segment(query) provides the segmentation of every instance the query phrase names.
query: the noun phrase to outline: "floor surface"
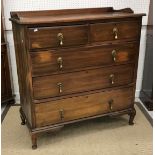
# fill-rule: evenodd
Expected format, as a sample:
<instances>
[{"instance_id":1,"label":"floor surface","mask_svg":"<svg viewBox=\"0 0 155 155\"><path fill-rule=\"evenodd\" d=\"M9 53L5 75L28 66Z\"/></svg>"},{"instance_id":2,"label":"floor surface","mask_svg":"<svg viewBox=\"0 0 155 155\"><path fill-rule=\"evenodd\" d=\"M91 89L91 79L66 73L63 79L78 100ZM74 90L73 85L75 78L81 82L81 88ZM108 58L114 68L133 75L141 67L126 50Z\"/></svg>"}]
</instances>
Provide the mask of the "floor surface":
<instances>
[{"instance_id":1,"label":"floor surface","mask_svg":"<svg viewBox=\"0 0 155 155\"><path fill-rule=\"evenodd\" d=\"M77 123L66 126L61 130L54 132L50 132L42 134L38 136L38 147L35 151L31 149L31 139L27 127L20 124L21 122L19 114L19 106L12 106L9 110L2 124L2 137L1 141L2 145L2 155L35 155L33 154L42 155L96 155L152 155L152 139L153 133L151 124L149 122L139 108L135 105L137 113L134 122L136 123L132 126L128 125L129 116L125 115L117 117L104 117L87 121Z\"/></svg>"}]
</instances>

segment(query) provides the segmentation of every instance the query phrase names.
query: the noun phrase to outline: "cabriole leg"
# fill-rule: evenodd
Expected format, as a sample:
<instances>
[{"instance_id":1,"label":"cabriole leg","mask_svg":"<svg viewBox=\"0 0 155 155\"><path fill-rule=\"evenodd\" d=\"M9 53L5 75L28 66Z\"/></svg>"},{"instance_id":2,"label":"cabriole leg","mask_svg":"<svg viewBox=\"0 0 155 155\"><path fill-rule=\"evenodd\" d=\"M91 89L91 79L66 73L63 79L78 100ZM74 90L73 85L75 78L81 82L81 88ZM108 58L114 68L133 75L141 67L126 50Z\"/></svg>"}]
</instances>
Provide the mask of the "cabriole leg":
<instances>
[{"instance_id":1,"label":"cabriole leg","mask_svg":"<svg viewBox=\"0 0 155 155\"><path fill-rule=\"evenodd\" d=\"M136 111L134 107L133 107L130 113L129 114L129 125L134 125L134 122L133 121L135 117L136 113Z\"/></svg>"},{"instance_id":2,"label":"cabriole leg","mask_svg":"<svg viewBox=\"0 0 155 155\"><path fill-rule=\"evenodd\" d=\"M31 134L32 145L32 149L37 149L37 135L35 134Z\"/></svg>"},{"instance_id":3,"label":"cabriole leg","mask_svg":"<svg viewBox=\"0 0 155 155\"><path fill-rule=\"evenodd\" d=\"M22 107L20 107L19 112L20 112L21 124L21 125L25 125L25 120L26 122L22 109Z\"/></svg>"}]
</instances>

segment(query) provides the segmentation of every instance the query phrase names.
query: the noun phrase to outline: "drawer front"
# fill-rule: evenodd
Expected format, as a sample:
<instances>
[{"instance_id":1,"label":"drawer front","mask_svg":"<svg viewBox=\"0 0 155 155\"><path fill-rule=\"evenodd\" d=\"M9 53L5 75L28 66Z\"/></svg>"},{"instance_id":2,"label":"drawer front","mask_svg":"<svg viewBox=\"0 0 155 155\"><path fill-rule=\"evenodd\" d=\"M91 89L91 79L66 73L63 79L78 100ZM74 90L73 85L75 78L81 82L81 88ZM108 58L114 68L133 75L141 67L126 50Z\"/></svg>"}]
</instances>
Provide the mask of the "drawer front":
<instances>
[{"instance_id":1,"label":"drawer front","mask_svg":"<svg viewBox=\"0 0 155 155\"><path fill-rule=\"evenodd\" d=\"M111 41L125 39L129 39L138 40L140 35L140 31L141 27L139 22L133 21L134 22L130 21L132 22L128 22L112 23L103 23L93 24L90 26L91 38L91 42L96 42Z\"/></svg>"},{"instance_id":2,"label":"drawer front","mask_svg":"<svg viewBox=\"0 0 155 155\"><path fill-rule=\"evenodd\" d=\"M127 63L133 61L137 58L138 52L138 44L136 43L128 43L130 44L122 45L104 46L96 47L84 48L68 50L64 50L54 51L55 50L49 51L35 52L31 52L32 72L33 77L34 76L38 76L47 75L54 73L61 73L67 71L72 71L85 68L87 67L91 67L109 65L119 64L123 63Z\"/></svg>"},{"instance_id":3,"label":"drawer front","mask_svg":"<svg viewBox=\"0 0 155 155\"><path fill-rule=\"evenodd\" d=\"M86 44L88 40L88 29L87 25L80 25L78 26L72 26L54 27L48 27L30 28L28 29L29 43L29 48L32 49L46 48L55 47L73 46L78 45Z\"/></svg>"},{"instance_id":4,"label":"drawer front","mask_svg":"<svg viewBox=\"0 0 155 155\"><path fill-rule=\"evenodd\" d=\"M101 68L83 71L76 72L72 73L62 74L50 76L40 77L33 78L33 86L34 98L37 99L47 98L52 97L65 95L75 93L99 89L116 86L127 84L131 83L133 79L133 71L134 65L130 64L131 65L124 65L112 67L105 68Z\"/></svg>"},{"instance_id":5,"label":"drawer front","mask_svg":"<svg viewBox=\"0 0 155 155\"><path fill-rule=\"evenodd\" d=\"M53 101L39 104L35 104L36 124L37 127L39 127L54 124L68 121L86 117L93 116L100 114L107 113L114 111L122 110L128 108L132 105L133 97L133 88L124 88L122 89L107 91L98 93L87 95L76 97L69 98L61 100Z\"/></svg>"}]
</instances>

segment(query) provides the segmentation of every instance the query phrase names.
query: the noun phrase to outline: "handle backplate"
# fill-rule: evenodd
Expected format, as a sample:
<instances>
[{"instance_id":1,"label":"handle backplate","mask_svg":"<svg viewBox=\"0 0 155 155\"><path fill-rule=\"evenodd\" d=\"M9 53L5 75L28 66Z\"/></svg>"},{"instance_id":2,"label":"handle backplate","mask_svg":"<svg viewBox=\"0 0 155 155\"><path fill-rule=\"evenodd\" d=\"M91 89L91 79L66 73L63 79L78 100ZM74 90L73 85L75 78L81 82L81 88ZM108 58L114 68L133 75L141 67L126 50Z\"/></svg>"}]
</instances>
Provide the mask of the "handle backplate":
<instances>
[{"instance_id":1,"label":"handle backplate","mask_svg":"<svg viewBox=\"0 0 155 155\"><path fill-rule=\"evenodd\" d=\"M64 109L60 109L59 112L61 121L62 120L64 119Z\"/></svg>"},{"instance_id":2,"label":"handle backplate","mask_svg":"<svg viewBox=\"0 0 155 155\"><path fill-rule=\"evenodd\" d=\"M112 50L112 57L114 62L116 62L116 57L117 53L116 50Z\"/></svg>"},{"instance_id":3,"label":"handle backplate","mask_svg":"<svg viewBox=\"0 0 155 155\"><path fill-rule=\"evenodd\" d=\"M59 88L59 93L62 93L63 92L62 87L63 87L62 83L57 83L57 85Z\"/></svg>"},{"instance_id":4,"label":"handle backplate","mask_svg":"<svg viewBox=\"0 0 155 155\"><path fill-rule=\"evenodd\" d=\"M63 38L64 38L62 33L58 33L57 36L57 38L59 39L59 43L61 47L63 44Z\"/></svg>"},{"instance_id":5,"label":"handle backplate","mask_svg":"<svg viewBox=\"0 0 155 155\"><path fill-rule=\"evenodd\" d=\"M63 61L62 57L58 57L57 60L57 61L59 65L59 69L62 69L63 67Z\"/></svg>"},{"instance_id":6,"label":"handle backplate","mask_svg":"<svg viewBox=\"0 0 155 155\"><path fill-rule=\"evenodd\" d=\"M113 110L113 102L114 102L112 98L111 101L110 99L108 103L109 105L109 109L112 110Z\"/></svg>"},{"instance_id":7,"label":"handle backplate","mask_svg":"<svg viewBox=\"0 0 155 155\"><path fill-rule=\"evenodd\" d=\"M112 74L109 76L112 86L114 83L114 78L115 78L114 74Z\"/></svg>"},{"instance_id":8,"label":"handle backplate","mask_svg":"<svg viewBox=\"0 0 155 155\"><path fill-rule=\"evenodd\" d=\"M117 39L118 39L118 29L119 28L115 27L113 29L114 38Z\"/></svg>"}]
</instances>

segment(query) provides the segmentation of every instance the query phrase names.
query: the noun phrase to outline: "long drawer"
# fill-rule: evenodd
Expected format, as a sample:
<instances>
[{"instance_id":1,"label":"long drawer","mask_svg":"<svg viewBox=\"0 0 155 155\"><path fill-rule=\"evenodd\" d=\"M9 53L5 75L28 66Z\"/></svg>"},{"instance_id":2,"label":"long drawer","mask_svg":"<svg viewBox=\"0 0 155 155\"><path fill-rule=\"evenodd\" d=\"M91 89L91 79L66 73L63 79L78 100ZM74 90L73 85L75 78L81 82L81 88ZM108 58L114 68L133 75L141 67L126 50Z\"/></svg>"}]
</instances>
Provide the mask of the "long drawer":
<instances>
[{"instance_id":1,"label":"long drawer","mask_svg":"<svg viewBox=\"0 0 155 155\"><path fill-rule=\"evenodd\" d=\"M39 76L48 75L54 73L61 73L67 71L71 72L72 71L85 68L88 67L94 67L99 66L112 65L131 62L136 60L138 53L138 43L128 43L128 44L100 46L85 48L73 49L57 50L53 50L36 52L32 52L30 53L32 65L32 74L35 78L35 76Z\"/></svg>"},{"instance_id":2,"label":"long drawer","mask_svg":"<svg viewBox=\"0 0 155 155\"><path fill-rule=\"evenodd\" d=\"M90 39L92 43L95 42L111 41L118 40L129 39L136 40L136 39L138 40L140 36L139 36L140 34L141 26L139 22L137 21L128 21L130 22L124 21L120 22L104 23L100 23L92 24L90 27Z\"/></svg>"},{"instance_id":3,"label":"long drawer","mask_svg":"<svg viewBox=\"0 0 155 155\"><path fill-rule=\"evenodd\" d=\"M105 113L109 113L109 112L122 110L130 107L133 103L133 89L131 86L130 88L126 88L108 91L87 95L76 97L69 98L61 100L53 101L44 103L36 104L35 103L35 108L36 126L39 127L58 123L77 119L96 115Z\"/></svg>"},{"instance_id":4,"label":"long drawer","mask_svg":"<svg viewBox=\"0 0 155 155\"><path fill-rule=\"evenodd\" d=\"M86 91L94 90L99 89L111 87L123 85L131 83L133 79L133 71L134 67L133 63L128 65L123 65L104 68L100 68L82 71L72 73L62 74L50 76L46 76L33 78L33 87L34 99L39 99L53 97L59 96Z\"/></svg>"}]
</instances>

